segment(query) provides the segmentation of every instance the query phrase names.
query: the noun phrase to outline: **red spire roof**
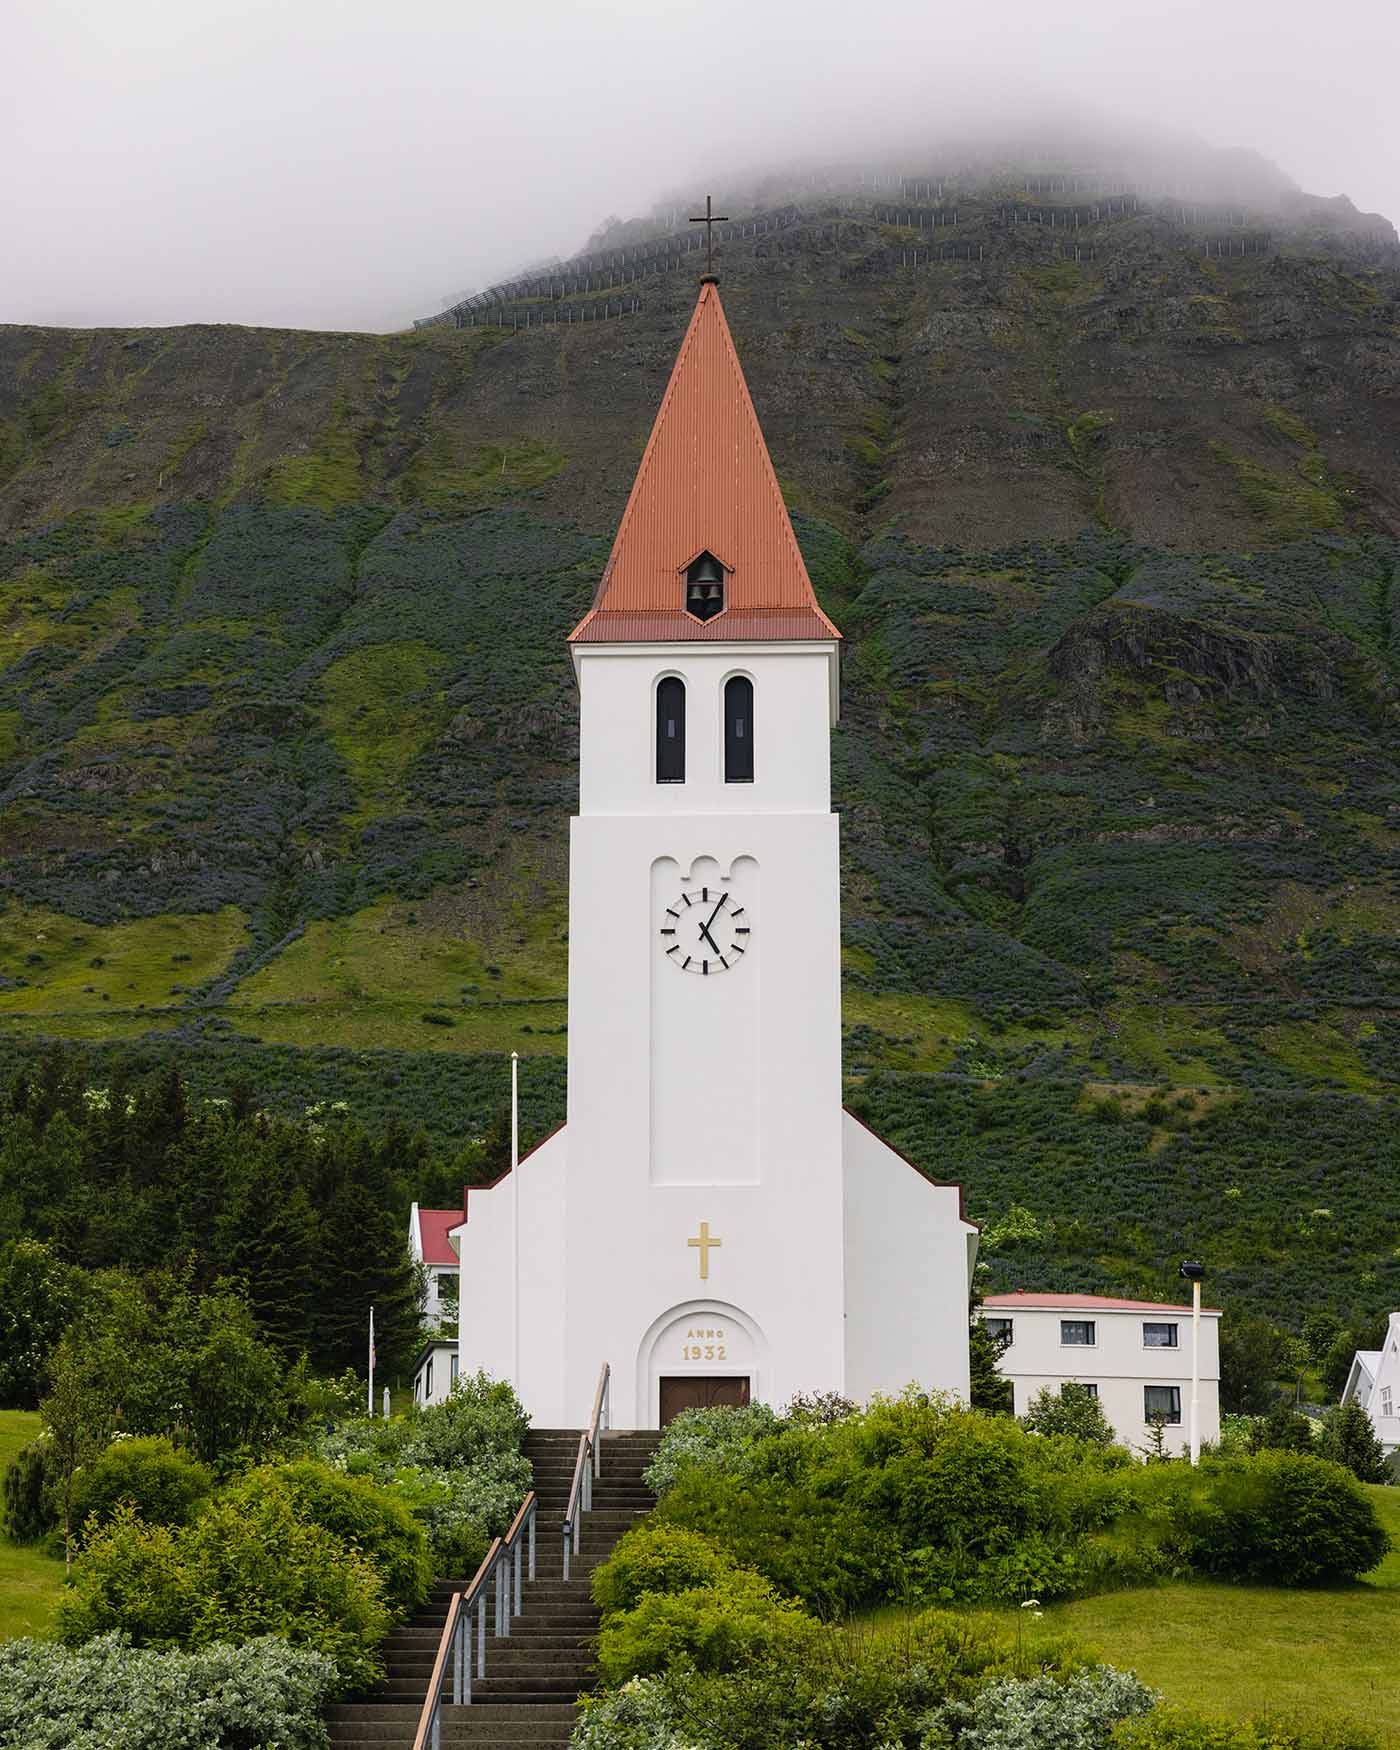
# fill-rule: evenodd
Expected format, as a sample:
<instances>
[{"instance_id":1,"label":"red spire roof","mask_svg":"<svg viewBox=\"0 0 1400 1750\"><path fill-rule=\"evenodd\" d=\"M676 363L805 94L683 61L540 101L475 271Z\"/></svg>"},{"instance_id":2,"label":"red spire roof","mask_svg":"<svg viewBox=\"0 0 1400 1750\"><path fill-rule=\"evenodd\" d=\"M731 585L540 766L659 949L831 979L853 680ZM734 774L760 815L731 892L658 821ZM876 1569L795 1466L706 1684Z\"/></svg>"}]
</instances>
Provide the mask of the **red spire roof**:
<instances>
[{"instance_id":1,"label":"red spire roof","mask_svg":"<svg viewBox=\"0 0 1400 1750\"><path fill-rule=\"evenodd\" d=\"M786 510L714 282L705 281L682 344L593 605L570 637L573 642L784 639L837 639L841 634L819 608ZM726 569L725 610L703 622L685 611L685 568L708 550Z\"/></svg>"}]
</instances>

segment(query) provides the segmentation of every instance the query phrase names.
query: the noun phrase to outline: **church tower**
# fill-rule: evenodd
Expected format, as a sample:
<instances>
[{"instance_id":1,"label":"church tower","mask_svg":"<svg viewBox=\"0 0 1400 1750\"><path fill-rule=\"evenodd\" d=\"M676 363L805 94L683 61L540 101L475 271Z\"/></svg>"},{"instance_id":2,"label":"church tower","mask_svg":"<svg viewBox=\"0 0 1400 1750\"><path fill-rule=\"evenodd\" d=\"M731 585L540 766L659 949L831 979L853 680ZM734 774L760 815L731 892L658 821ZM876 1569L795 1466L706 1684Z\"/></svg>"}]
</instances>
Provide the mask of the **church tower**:
<instances>
[{"instance_id":1,"label":"church tower","mask_svg":"<svg viewBox=\"0 0 1400 1750\"><path fill-rule=\"evenodd\" d=\"M705 279L592 606L569 639L580 696L580 798L570 840L568 1123L489 1193L470 1192L456 1240L462 1263L461 1365L511 1376L538 1423L577 1424L602 1361L612 1364L614 1423L647 1428L694 1402L786 1401L797 1390L897 1390L910 1380L965 1392L968 1275L974 1243L955 1188L934 1186L841 1109L839 844L830 798L830 733L839 708L839 632L818 605L779 490L713 279Z\"/></svg>"}]
</instances>

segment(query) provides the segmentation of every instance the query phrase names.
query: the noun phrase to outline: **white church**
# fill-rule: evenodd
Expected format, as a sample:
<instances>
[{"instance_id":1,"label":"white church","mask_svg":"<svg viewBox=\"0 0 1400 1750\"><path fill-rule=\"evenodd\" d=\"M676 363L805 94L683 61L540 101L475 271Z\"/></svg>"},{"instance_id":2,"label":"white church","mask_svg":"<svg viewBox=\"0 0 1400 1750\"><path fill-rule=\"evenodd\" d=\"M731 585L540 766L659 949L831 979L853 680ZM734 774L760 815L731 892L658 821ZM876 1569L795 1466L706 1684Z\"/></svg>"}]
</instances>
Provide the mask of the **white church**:
<instances>
[{"instance_id":1,"label":"white church","mask_svg":"<svg viewBox=\"0 0 1400 1750\"><path fill-rule=\"evenodd\" d=\"M713 279L705 279L592 606L569 639L581 704L579 809L571 824L567 1122L492 1187L470 1190L447 1235L465 1286L456 1369L510 1378L538 1426L573 1427L586 1420L602 1363L611 1365L613 1425L648 1429L694 1403L786 1402L796 1391L897 1392L910 1382L968 1396L968 1292L977 1243L957 1186L934 1183L841 1107L839 823L830 806L829 741L839 709L840 634L818 605L781 496Z\"/></svg>"}]
</instances>

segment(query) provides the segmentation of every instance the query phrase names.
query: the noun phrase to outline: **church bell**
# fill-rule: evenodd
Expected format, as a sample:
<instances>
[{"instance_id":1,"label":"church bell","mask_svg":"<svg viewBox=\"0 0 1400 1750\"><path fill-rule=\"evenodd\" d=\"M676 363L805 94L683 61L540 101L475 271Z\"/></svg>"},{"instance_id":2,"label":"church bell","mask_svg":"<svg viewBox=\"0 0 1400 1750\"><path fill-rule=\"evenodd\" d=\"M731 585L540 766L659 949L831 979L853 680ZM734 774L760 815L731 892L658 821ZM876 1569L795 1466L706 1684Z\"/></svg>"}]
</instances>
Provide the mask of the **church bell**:
<instances>
[{"instance_id":1,"label":"church bell","mask_svg":"<svg viewBox=\"0 0 1400 1750\"><path fill-rule=\"evenodd\" d=\"M719 561L711 554L705 553L689 567L687 574L686 607L688 612L702 619L708 619L722 610L724 596L724 571Z\"/></svg>"}]
</instances>

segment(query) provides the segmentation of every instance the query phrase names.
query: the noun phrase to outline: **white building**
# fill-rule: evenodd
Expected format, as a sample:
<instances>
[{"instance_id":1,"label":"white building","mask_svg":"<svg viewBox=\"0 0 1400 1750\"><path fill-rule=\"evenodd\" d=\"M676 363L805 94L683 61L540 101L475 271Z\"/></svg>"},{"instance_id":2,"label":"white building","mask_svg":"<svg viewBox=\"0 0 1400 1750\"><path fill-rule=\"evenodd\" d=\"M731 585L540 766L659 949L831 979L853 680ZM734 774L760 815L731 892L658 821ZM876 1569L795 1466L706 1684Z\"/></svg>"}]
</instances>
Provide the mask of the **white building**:
<instances>
[{"instance_id":1,"label":"white building","mask_svg":"<svg viewBox=\"0 0 1400 1750\"><path fill-rule=\"evenodd\" d=\"M567 1123L493 1188L470 1191L453 1239L481 1316L462 1324L459 1365L512 1378L537 1424L576 1427L587 1412L601 1363L611 1363L615 1425L651 1428L690 1402L784 1401L797 1390L898 1391L911 1380L967 1395L967 1299L977 1231L963 1218L959 1188L932 1183L841 1108L839 825L830 805L829 736L839 705L838 633L815 601L713 282L704 282L593 604L569 640L581 702L579 809L571 825Z\"/></svg>"},{"instance_id":2,"label":"white building","mask_svg":"<svg viewBox=\"0 0 1400 1750\"><path fill-rule=\"evenodd\" d=\"M1152 1442L1152 1416L1163 1415L1168 1448L1184 1452L1189 1448L1192 1322L1190 1306L1078 1294L1020 1292L986 1296L980 1313L989 1329L1006 1343L999 1368L1014 1389L1014 1414L1025 1415L1038 1391L1071 1383L1084 1385L1097 1396L1118 1441L1140 1452ZM1203 1443L1219 1439L1219 1309L1202 1309L1200 1329L1200 1438Z\"/></svg>"},{"instance_id":3,"label":"white building","mask_svg":"<svg viewBox=\"0 0 1400 1750\"><path fill-rule=\"evenodd\" d=\"M415 1201L411 1208L409 1226L409 1252L414 1263L421 1268L424 1298L422 1305L423 1321L431 1335L416 1357L413 1369L413 1399L418 1405L444 1402L457 1378L459 1366L458 1331L460 1264L450 1233L462 1221L461 1209L441 1210L421 1208Z\"/></svg>"},{"instance_id":4,"label":"white building","mask_svg":"<svg viewBox=\"0 0 1400 1750\"><path fill-rule=\"evenodd\" d=\"M1374 1351L1357 1351L1341 1398L1342 1403L1357 1402L1366 1410L1382 1448L1394 1464L1400 1451L1400 1311L1390 1315L1382 1348Z\"/></svg>"}]
</instances>

